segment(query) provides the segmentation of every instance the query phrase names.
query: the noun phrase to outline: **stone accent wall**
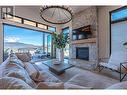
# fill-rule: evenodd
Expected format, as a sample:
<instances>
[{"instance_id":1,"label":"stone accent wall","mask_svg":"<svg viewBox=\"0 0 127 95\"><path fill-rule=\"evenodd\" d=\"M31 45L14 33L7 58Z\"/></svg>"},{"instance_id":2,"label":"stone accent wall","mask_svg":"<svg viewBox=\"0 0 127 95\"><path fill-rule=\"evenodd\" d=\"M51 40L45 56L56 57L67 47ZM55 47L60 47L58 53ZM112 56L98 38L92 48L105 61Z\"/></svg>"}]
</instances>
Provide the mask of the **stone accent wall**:
<instances>
[{"instance_id":1,"label":"stone accent wall","mask_svg":"<svg viewBox=\"0 0 127 95\"><path fill-rule=\"evenodd\" d=\"M72 29L74 29L89 25L91 25L92 29L92 36L95 37L96 37L97 25L97 8L95 7L90 7L86 9L75 14L72 20Z\"/></svg>"},{"instance_id":2,"label":"stone accent wall","mask_svg":"<svg viewBox=\"0 0 127 95\"><path fill-rule=\"evenodd\" d=\"M72 45L71 50L71 54L72 56L70 57L75 59L76 57L76 47L89 47L89 61L94 61L94 63L97 59L96 53L97 55L96 47L96 43L89 43L85 44L80 44L76 45L78 44Z\"/></svg>"},{"instance_id":3,"label":"stone accent wall","mask_svg":"<svg viewBox=\"0 0 127 95\"><path fill-rule=\"evenodd\" d=\"M94 7L89 7L86 9L75 14L72 20L72 29L74 29L89 25L91 25L92 31L92 37L95 38L97 37L97 8L93 6ZM97 61L97 44L95 43L85 43L83 44L76 44L70 45L70 58L76 58L76 47L89 47L89 61Z\"/></svg>"}]
</instances>

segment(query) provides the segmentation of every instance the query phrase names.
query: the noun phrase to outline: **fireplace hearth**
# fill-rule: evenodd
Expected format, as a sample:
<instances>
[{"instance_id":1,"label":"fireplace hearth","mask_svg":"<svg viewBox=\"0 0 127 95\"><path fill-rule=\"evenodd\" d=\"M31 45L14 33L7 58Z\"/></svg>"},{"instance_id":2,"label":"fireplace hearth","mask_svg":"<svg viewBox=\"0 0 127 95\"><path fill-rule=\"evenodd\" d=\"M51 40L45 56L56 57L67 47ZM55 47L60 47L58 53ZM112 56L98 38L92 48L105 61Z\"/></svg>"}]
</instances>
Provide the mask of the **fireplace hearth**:
<instances>
[{"instance_id":1,"label":"fireplace hearth","mask_svg":"<svg viewBox=\"0 0 127 95\"><path fill-rule=\"evenodd\" d=\"M89 61L89 47L76 47L76 59L81 59Z\"/></svg>"}]
</instances>

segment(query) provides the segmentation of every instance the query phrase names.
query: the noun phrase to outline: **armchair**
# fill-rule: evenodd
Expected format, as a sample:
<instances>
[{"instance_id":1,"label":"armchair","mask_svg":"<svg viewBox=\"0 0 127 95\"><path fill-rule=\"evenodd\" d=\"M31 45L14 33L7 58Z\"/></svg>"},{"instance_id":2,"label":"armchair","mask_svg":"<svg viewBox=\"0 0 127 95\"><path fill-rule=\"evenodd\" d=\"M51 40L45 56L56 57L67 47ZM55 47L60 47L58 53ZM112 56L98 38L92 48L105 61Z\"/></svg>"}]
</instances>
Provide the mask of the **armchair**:
<instances>
[{"instance_id":1,"label":"armchair","mask_svg":"<svg viewBox=\"0 0 127 95\"><path fill-rule=\"evenodd\" d=\"M127 74L127 53L125 52L114 52L116 53L112 53L108 61L109 62L101 62L103 61L99 62L98 69L99 67L99 72L100 72L105 68L107 68L113 71L115 71L119 73L120 75L120 81L122 81L125 77Z\"/></svg>"}]
</instances>

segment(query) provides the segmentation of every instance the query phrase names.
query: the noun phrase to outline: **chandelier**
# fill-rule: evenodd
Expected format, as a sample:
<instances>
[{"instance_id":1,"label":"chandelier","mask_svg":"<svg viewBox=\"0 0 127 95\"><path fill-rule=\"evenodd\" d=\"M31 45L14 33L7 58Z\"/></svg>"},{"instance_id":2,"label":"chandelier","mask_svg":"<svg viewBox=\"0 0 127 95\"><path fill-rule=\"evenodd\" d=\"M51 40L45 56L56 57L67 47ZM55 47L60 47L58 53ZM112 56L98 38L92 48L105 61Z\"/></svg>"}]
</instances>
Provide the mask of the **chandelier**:
<instances>
[{"instance_id":1,"label":"chandelier","mask_svg":"<svg viewBox=\"0 0 127 95\"><path fill-rule=\"evenodd\" d=\"M72 20L73 14L72 10L68 7L66 6L44 6L40 8L40 15L43 20L50 23L55 24L64 24L70 22Z\"/></svg>"}]
</instances>

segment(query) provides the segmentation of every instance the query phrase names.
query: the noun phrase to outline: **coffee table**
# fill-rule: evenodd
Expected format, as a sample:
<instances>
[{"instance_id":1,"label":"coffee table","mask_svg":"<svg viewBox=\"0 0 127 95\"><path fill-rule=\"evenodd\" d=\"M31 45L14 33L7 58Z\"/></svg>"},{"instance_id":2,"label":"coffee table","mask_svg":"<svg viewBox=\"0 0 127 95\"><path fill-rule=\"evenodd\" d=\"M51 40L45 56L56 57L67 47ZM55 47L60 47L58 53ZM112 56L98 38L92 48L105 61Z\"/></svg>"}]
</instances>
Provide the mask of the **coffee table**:
<instances>
[{"instance_id":1,"label":"coffee table","mask_svg":"<svg viewBox=\"0 0 127 95\"><path fill-rule=\"evenodd\" d=\"M57 75L63 74L65 71L66 70L72 67L73 67L73 65L68 63L70 62L66 60L65 60L59 64L55 64L59 62L59 60L58 62L55 58L55 60L53 59L51 60L50 60L42 62L44 64L49 67L49 70Z\"/></svg>"}]
</instances>

